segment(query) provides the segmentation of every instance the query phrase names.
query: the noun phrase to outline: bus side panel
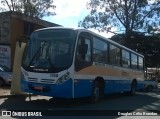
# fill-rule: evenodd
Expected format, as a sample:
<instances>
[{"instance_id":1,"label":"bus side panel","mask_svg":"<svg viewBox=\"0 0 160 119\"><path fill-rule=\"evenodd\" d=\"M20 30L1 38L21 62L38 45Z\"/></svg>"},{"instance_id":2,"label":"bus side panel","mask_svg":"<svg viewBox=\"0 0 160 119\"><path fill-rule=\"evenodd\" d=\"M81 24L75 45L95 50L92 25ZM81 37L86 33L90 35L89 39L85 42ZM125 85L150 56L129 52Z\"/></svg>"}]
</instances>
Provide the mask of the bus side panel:
<instances>
[{"instance_id":1,"label":"bus side panel","mask_svg":"<svg viewBox=\"0 0 160 119\"><path fill-rule=\"evenodd\" d=\"M130 91L131 85L131 81L129 80L106 80L105 83L105 87L104 91L105 89L105 94L116 93L124 91Z\"/></svg>"},{"instance_id":2,"label":"bus side panel","mask_svg":"<svg viewBox=\"0 0 160 119\"><path fill-rule=\"evenodd\" d=\"M126 81L127 80L106 80L105 83L105 87L104 91L105 91L104 93L106 94L117 93L125 91L130 91L131 87L131 82L130 80ZM92 92L93 80L89 79L76 79L74 85L74 96L75 98L84 97L91 96Z\"/></svg>"},{"instance_id":3,"label":"bus side panel","mask_svg":"<svg viewBox=\"0 0 160 119\"><path fill-rule=\"evenodd\" d=\"M115 81L113 80L106 80L105 82L105 86L104 93L107 94L116 92L115 87L115 83L114 85Z\"/></svg>"},{"instance_id":4,"label":"bus side panel","mask_svg":"<svg viewBox=\"0 0 160 119\"><path fill-rule=\"evenodd\" d=\"M143 90L144 89L144 85L143 81L138 81L137 84L137 90Z\"/></svg>"},{"instance_id":5,"label":"bus side panel","mask_svg":"<svg viewBox=\"0 0 160 119\"><path fill-rule=\"evenodd\" d=\"M91 96L92 88L92 81L89 79L75 79L74 88L74 97L76 98L80 97L84 97Z\"/></svg>"},{"instance_id":6,"label":"bus side panel","mask_svg":"<svg viewBox=\"0 0 160 119\"><path fill-rule=\"evenodd\" d=\"M84 81L80 82L79 84L75 85L74 93L75 97L90 96L91 96L92 91L92 87L93 83L96 79L100 77L100 78L104 80L105 84L104 93L107 94L114 93L125 92L131 91L131 86L133 79L140 80L144 79L143 78L143 73L140 71L138 71L131 69L124 68L113 66L112 67L107 65L107 66L92 65L92 66L87 67L82 69L79 71L75 73L75 79L79 79L84 80ZM85 84L85 81L87 79L91 81L91 84ZM86 86L89 85L88 87ZM138 84L137 86L139 86Z\"/></svg>"}]
</instances>

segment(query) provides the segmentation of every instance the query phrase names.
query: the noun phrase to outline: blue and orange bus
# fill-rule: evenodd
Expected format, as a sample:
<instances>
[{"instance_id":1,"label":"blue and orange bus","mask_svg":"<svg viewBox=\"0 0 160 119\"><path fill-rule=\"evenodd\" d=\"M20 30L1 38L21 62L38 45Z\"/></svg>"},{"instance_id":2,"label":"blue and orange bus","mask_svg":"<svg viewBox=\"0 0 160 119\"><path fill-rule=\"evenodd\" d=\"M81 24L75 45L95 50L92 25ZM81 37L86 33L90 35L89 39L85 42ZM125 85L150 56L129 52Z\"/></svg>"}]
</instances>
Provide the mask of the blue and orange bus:
<instances>
[{"instance_id":1,"label":"blue and orange bus","mask_svg":"<svg viewBox=\"0 0 160 119\"><path fill-rule=\"evenodd\" d=\"M113 93L124 92L128 92L133 95L135 92L139 83L141 83L144 79L144 57L140 54L117 43L95 33L89 30L83 29L78 29L59 27L54 27L50 28L46 28L34 31L31 35L26 45L23 55L21 69L22 73L21 80L21 87L22 91L34 94L54 97L71 98L90 97L95 102L102 98L104 94Z\"/></svg>"}]
</instances>

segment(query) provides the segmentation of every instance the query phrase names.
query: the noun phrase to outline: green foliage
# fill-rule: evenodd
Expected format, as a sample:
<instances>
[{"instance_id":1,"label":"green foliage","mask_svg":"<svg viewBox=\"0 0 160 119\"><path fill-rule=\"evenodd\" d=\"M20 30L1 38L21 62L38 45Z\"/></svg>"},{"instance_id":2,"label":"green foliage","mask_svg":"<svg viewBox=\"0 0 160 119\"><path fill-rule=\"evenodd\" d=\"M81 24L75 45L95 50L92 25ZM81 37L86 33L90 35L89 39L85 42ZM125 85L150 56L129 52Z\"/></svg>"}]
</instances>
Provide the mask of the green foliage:
<instances>
[{"instance_id":1,"label":"green foliage","mask_svg":"<svg viewBox=\"0 0 160 119\"><path fill-rule=\"evenodd\" d=\"M84 20L79 22L79 26L86 28L94 28L99 30L100 31L105 31L110 32L110 31L112 27L117 28L118 31L120 32L124 32L126 36L125 40L130 39L132 31L140 31L140 30L144 32L151 32L155 29L159 27L156 26L160 25L160 1L158 0L92 0L87 4L87 8L90 10L90 14L85 17ZM152 30L151 28L150 26L152 26Z\"/></svg>"},{"instance_id":2,"label":"green foliage","mask_svg":"<svg viewBox=\"0 0 160 119\"><path fill-rule=\"evenodd\" d=\"M55 12L54 11L56 7L57 6L53 5L53 0L0 0L0 2L2 6L0 8L1 11L14 11L22 13L29 16L41 18L45 16L55 15Z\"/></svg>"}]
</instances>

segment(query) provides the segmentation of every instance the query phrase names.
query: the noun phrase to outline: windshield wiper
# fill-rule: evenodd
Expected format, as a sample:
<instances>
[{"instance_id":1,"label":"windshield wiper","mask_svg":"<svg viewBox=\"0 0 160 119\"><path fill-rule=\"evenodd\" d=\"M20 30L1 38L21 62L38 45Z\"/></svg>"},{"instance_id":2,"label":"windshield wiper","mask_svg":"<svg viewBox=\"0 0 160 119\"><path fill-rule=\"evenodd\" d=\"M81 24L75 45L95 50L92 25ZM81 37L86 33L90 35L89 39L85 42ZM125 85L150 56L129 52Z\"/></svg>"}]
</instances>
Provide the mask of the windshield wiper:
<instances>
[{"instance_id":1,"label":"windshield wiper","mask_svg":"<svg viewBox=\"0 0 160 119\"><path fill-rule=\"evenodd\" d=\"M39 59L37 58L41 56L37 56L42 54L40 54L41 49L42 51L45 45L46 45L46 41L44 41L42 45L41 47L40 45L40 47L35 54L31 60L29 64L30 67L35 67L31 65L34 65L36 62L33 64L32 64L36 57L37 59L35 60ZM48 61L49 65L52 67L54 67L53 63L50 61L50 56L47 56L49 57L44 60ZM51 47L50 46L49 44L49 46L48 45L47 48L48 49L48 47ZM45 49L47 52L48 50L47 50Z\"/></svg>"},{"instance_id":2,"label":"windshield wiper","mask_svg":"<svg viewBox=\"0 0 160 119\"><path fill-rule=\"evenodd\" d=\"M40 45L40 47L35 54L31 60L29 64L30 68L31 66L31 65L35 58L36 58L42 47Z\"/></svg>"},{"instance_id":3,"label":"windshield wiper","mask_svg":"<svg viewBox=\"0 0 160 119\"><path fill-rule=\"evenodd\" d=\"M31 66L31 65L34 60L40 52L41 50L45 45L46 41L44 41L42 45L42 46L39 47L39 48L31 60L29 64L30 68Z\"/></svg>"}]
</instances>

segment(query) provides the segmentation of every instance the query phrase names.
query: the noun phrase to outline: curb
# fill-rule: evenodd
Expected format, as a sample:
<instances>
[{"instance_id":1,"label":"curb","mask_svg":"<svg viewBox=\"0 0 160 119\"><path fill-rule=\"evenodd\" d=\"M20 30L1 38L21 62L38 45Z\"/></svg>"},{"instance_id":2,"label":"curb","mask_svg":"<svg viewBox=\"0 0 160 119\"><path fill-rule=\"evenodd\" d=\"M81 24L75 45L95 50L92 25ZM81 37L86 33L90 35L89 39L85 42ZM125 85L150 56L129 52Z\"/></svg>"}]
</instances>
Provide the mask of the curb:
<instances>
[{"instance_id":1,"label":"curb","mask_svg":"<svg viewBox=\"0 0 160 119\"><path fill-rule=\"evenodd\" d=\"M14 95L0 95L0 99L3 98L7 98L12 96Z\"/></svg>"},{"instance_id":2,"label":"curb","mask_svg":"<svg viewBox=\"0 0 160 119\"><path fill-rule=\"evenodd\" d=\"M32 96L36 96L38 95L30 94L17 94L19 95L14 94L10 94L8 95L0 95L0 99L4 98L17 97L27 97Z\"/></svg>"}]
</instances>

